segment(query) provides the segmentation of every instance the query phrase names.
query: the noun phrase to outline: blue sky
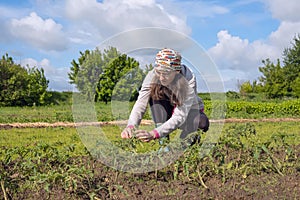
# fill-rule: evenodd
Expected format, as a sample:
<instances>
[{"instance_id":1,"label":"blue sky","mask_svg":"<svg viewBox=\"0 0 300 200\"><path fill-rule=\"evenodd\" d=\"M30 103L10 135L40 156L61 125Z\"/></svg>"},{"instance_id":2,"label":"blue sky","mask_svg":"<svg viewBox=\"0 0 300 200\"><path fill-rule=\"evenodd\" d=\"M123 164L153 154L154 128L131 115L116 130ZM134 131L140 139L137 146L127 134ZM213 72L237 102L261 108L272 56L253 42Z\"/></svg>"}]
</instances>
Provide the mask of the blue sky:
<instances>
[{"instance_id":1,"label":"blue sky","mask_svg":"<svg viewBox=\"0 0 300 200\"><path fill-rule=\"evenodd\" d=\"M73 88L68 82L68 74L72 59L77 60L80 55L78 51L93 50L99 44L114 35L127 31L149 27L163 28L176 31L186 35L203 47L205 51L215 64L218 71L221 76L226 91L238 89L238 83L248 80L252 81L260 76L258 69L263 59L269 58L273 61L281 58L283 50L288 47L295 36L300 33L300 5L297 0L188 0L184 1L176 0L106 0L102 1L88 0L2 0L0 4L0 55L7 53L14 58L15 62L25 65L41 67L45 69L46 77L50 80L49 90L67 91ZM198 85L199 90L204 87Z\"/></svg>"}]
</instances>

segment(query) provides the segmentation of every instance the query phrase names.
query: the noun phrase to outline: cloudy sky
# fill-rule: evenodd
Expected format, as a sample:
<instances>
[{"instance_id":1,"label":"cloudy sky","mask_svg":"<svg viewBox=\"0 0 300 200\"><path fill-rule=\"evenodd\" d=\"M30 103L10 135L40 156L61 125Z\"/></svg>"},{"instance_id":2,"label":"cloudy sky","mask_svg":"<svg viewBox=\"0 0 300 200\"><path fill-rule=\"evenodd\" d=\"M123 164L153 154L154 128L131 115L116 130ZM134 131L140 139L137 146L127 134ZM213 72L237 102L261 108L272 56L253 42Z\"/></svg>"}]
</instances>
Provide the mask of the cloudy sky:
<instances>
[{"instance_id":1,"label":"cloudy sky","mask_svg":"<svg viewBox=\"0 0 300 200\"><path fill-rule=\"evenodd\" d=\"M15 62L24 65L35 66L44 68L46 76L50 81L49 90L65 91L73 88L68 82L68 74L73 59L77 60L80 56L79 52L88 49L93 50L102 42L115 35L128 31L152 27L170 30L187 36L204 49L205 53L210 57L220 74L226 90L237 90L238 82L257 79L261 75L257 68L262 65L262 60L268 58L274 61L281 59L283 50L291 45L293 38L300 33L300 5L298 0L167 0L38 0L1 0L0 5L0 55L6 54L14 58Z\"/></svg>"}]
</instances>

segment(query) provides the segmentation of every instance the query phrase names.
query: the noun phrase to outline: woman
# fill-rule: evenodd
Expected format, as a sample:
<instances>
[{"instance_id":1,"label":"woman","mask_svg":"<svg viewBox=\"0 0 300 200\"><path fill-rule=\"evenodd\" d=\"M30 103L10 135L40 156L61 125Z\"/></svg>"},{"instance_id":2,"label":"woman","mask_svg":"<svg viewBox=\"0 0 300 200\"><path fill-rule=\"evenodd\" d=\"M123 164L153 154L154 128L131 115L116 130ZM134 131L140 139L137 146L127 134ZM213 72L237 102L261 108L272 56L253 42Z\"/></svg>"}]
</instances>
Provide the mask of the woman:
<instances>
[{"instance_id":1,"label":"woman","mask_svg":"<svg viewBox=\"0 0 300 200\"><path fill-rule=\"evenodd\" d=\"M158 52L156 56L155 65L154 69L148 73L143 83L137 100L132 110L129 118L127 127L122 131L121 136L123 138L131 138L135 133L135 137L145 142L169 136L170 133L178 128L182 130L180 138L184 139L188 134L200 129L207 132L209 125L209 121L205 114L203 113L204 107L202 100L198 97L196 87L196 79L193 73L186 66L181 64L181 55L172 49L165 48ZM155 125L155 129L150 131L142 130L135 130L139 125L146 110L148 103L149 103Z\"/></svg>"}]
</instances>

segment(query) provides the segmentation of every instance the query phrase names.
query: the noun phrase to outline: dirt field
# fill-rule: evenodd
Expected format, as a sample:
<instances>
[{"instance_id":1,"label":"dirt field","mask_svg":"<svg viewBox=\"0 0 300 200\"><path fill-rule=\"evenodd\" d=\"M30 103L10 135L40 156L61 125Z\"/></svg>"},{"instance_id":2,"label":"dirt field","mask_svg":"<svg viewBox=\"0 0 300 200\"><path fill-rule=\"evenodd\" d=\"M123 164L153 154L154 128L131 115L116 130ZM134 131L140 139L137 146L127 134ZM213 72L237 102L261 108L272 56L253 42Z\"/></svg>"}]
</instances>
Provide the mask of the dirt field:
<instances>
[{"instance_id":1,"label":"dirt field","mask_svg":"<svg viewBox=\"0 0 300 200\"><path fill-rule=\"evenodd\" d=\"M94 178L89 182L83 182L83 184L77 185L77 193L69 193L60 187L52 188L50 193L42 190L35 193L31 191L25 192L18 197L22 199L91 199L85 191L92 191L100 186L101 189L96 191L92 199L99 200L113 199L118 200L178 200L200 200L204 199L225 200L295 200L300 199L300 169L294 171L293 173L283 176L276 173L263 172L258 175L251 175L246 178L236 176L229 178L226 182L222 182L222 177L218 176L208 176L203 179L207 188L203 187L199 182L188 180L174 180L172 170L163 173L159 173L152 172L144 174L131 174L121 173L113 170L109 170L100 163L94 162L92 164L94 172Z\"/></svg>"}]
</instances>

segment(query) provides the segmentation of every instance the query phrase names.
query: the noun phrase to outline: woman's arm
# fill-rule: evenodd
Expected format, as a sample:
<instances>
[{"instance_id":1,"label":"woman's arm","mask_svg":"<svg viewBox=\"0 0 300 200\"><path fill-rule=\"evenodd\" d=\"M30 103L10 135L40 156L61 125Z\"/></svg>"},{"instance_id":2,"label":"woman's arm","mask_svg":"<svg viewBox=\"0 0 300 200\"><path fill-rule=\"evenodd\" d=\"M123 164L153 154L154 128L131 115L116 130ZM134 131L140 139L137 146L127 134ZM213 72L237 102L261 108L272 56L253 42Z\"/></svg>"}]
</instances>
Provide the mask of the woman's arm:
<instances>
[{"instance_id":1,"label":"woman's arm","mask_svg":"<svg viewBox=\"0 0 300 200\"><path fill-rule=\"evenodd\" d=\"M188 86L187 96L182 106L178 106L175 108L173 113L170 119L168 120L160 126L154 129L156 131L159 133L159 137L163 137L166 136L178 128L184 123L187 118L189 112L191 108L194 103L195 99L195 93L193 88L189 87Z\"/></svg>"},{"instance_id":2,"label":"woman's arm","mask_svg":"<svg viewBox=\"0 0 300 200\"><path fill-rule=\"evenodd\" d=\"M128 120L128 126L132 126L136 127L139 126L140 123L146 110L149 100L150 96L150 92L151 82L154 76L154 74L153 70L149 72L148 73L143 82L141 90L139 91L139 95L137 100L134 105Z\"/></svg>"}]
</instances>

